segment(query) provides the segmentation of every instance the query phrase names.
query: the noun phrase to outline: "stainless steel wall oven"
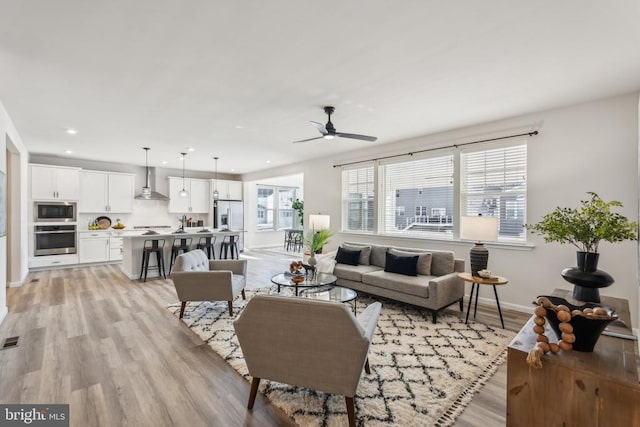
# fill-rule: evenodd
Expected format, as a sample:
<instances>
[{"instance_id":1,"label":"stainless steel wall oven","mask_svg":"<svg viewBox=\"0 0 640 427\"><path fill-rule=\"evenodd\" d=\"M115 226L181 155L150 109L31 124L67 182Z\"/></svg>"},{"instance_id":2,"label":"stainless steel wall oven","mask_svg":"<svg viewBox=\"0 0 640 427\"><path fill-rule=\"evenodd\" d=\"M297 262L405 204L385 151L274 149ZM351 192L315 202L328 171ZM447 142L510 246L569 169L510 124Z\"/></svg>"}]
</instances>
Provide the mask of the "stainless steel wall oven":
<instances>
[{"instance_id":1,"label":"stainless steel wall oven","mask_svg":"<svg viewBox=\"0 0 640 427\"><path fill-rule=\"evenodd\" d=\"M34 236L34 255L37 256L63 254L73 254L77 253L77 234L76 225L35 225Z\"/></svg>"},{"instance_id":2,"label":"stainless steel wall oven","mask_svg":"<svg viewBox=\"0 0 640 427\"><path fill-rule=\"evenodd\" d=\"M77 206L75 202L34 202L34 222L76 222Z\"/></svg>"}]
</instances>

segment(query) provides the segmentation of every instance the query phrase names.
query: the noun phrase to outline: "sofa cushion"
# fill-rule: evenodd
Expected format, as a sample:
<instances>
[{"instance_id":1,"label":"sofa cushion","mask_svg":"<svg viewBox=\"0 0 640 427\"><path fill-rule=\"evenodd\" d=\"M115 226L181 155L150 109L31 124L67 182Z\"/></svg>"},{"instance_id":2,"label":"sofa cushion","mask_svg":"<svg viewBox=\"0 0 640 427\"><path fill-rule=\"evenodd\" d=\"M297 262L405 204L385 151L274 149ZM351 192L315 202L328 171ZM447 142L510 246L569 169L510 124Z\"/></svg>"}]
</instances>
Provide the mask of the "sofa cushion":
<instances>
[{"instance_id":1,"label":"sofa cushion","mask_svg":"<svg viewBox=\"0 0 640 427\"><path fill-rule=\"evenodd\" d=\"M389 247L378 245L372 245L370 260L370 265L374 265L384 269L386 258L386 253Z\"/></svg>"},{"instance_id":2,"label":"sofa cushion","mask_svg":"<svg viewBox=\"0 0 640 427\"><path fill-rule=\"evenodd\" d=\"M427 276L431 274L431 268L432 256L431 252L428 252L416 249L415 251L401 250L394 248L389 248L389 252L394 255L401 256L405 257L418 255L419 257L417 263L417 274L422 275L427 275Z\"/></svg>"},{"instance_id":3,"label":"sofa cushion","mask_svg":"<svg viewBox=\"0 0 640 427\"><path fill-rule=\"evenodd\" d=\"M384 271L389 272L396 273L409 276L417 276L417 262L419 257L418 255L412 256L401 256L395 255L389 251L388 251L386 255L386 259Z\"/></svg>"},{"instance_id":4,"label":"sofa cushion","mask_svg":"<svg viewBox=\"0 0 640 427\"><path fill-rule=\"evenodd\" d=\"M454 272L455 258L453 252L443 251L432 251L431 274L435 276L440 276L452 273Z\"/></svg>"},{"instance_id":5,"label":"sofa cushion","mask_svg":"<svg viewBox=\"0 0 640 427\"><path fill-rule=\"evenodd\" d=\"M338 264L345 264L350 265L357 266L360 256L361 251L357 250L350 250L339 247L336 255L335 259Z\"/></svg>"},{"instance_id":6,"label":"sofa cushion","mask_svg":"<svg viewBox=\"0 0 640 427\"><path fill-rule=\"evenodd\" d=\"M341 247L348 250L353 250L360 251L360 258L358 262L359 265L370 265L371 246L366 245L343 243Z\"/></svg>"},{"instance_id":7,"label":"sofa cushion","mask_svg":"<svg viewBox=\"0 0 640 427\"><path fill-rule=\"evenodd\" d=\"M345 264L336 264L333 273L337 278L357 282L362 282L363 274L382 270L378 267L374 266L353 266Z\"/></svg>"},{"instance_id":8,"label":"sofa cushion","mask_svg":"<svg viewBox=\"0 0 640 427\"><path fill-rule=\"evenodd\" d=\"M428 286L431 277L419 276L409 276L382 271L369 272L362 275L362 281L363 283L378 287L396 291L415 296L427 298L429 297Z\"/></svg>"}]
</instances>

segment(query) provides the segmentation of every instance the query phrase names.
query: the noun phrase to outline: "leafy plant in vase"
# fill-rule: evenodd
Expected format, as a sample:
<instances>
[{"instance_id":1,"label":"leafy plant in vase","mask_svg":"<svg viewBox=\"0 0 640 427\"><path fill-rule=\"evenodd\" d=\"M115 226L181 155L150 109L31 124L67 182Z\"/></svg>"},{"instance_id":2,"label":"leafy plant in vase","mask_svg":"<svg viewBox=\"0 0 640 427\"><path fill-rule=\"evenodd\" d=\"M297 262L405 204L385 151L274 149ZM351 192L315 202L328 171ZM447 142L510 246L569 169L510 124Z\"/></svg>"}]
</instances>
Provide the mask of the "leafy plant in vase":
<instances>
[{"instance_id":1,"label":"leafy plant in vase","mask_svg":"<svg viewBox=\"0 0 640 427\"><path fill-rule=\"evenodd\" d=\"M577 267L567 268L562 271L563 278L574 285L573 298L583 301L600 302L598 288L609 286L615 280L607 273L597 269L599 255L598 250L599 244L602 240L612 243L621 242L627 240L637 240L638 226L637 222L631 222L624 216L611 209L624 206L618 201L605 202L595 192L588 192L590 199L582 200L580 209L558 207L553 211L545 215L541 221L535 224L528 224L524 226L531 232L544 236L545 242L570 243L578 248L577 257Z\"/></svg>"},{"instance_id":2,"label":"leafy plant in vase","mask_svg":"<svg viewBox=\"0 0 640 427\"><path fill-rule=\"evenodd\" d=\"M321 253L324 245L328 243L328 239L334 234L330 229L323 229L318 231L309 231L305 237L304 242L305 246L309 248L310 255L307 261L310 267L315 271L315 265L317 264L317 260L315 258L315 254Z\"/></svg>"}]
</instances>

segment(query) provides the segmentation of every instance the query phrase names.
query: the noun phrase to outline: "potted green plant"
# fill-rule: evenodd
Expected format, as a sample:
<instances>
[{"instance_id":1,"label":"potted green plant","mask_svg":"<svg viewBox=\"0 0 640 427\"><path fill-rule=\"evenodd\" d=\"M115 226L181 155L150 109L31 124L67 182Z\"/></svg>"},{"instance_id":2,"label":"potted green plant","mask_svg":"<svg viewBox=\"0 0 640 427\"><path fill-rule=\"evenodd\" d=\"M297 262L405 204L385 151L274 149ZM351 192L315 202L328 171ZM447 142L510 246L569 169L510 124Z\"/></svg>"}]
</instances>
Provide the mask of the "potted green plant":
<instances>
[{"instance_id":1,"label":"potted green plant","mask_svg":"<svg viewBox=\"0 0 640 427\"><path fill-rule=\"evenodd\" d=\"M545 242L570 243L578 248L578 266L582 271L591 272L596 271L599 255L598 251L599 245L602 240L612 243L628 240L637 240L638 226L637 222L631 222L624 216L611 209L624 206L618 201L605 202L595 192L588 192L590 199L582 200L580 209L558 207L553 211L545 215L541 221L535 224L524 225L529 231L544 236Z\"/></svg>"},{"instance_id":2,"label":"potted green plant","mask_svg":"<svg viewBox=\"0 0 640 427\"><path fill-rule=\"evenodd\" d=\"M293 209L297 212L300 222L300 226L302 227L303 226L304 214L304 202L297 198L293 201L292 205L292 209Z\"/></svg>"},{"instance_id":3,"label":"potted green plant","mask_svg":"<svg viewBox=\"0 0 640 427\"><path fill-rule=\"evenodd\" d=\"M330 229L324 229L319 231L309 231L305 237L304 241L305 245L309 248L310 253L313 254L321 253L323 248L326 243L328 243L328 239L334 234Z\"/></svg>"}]
</instances>

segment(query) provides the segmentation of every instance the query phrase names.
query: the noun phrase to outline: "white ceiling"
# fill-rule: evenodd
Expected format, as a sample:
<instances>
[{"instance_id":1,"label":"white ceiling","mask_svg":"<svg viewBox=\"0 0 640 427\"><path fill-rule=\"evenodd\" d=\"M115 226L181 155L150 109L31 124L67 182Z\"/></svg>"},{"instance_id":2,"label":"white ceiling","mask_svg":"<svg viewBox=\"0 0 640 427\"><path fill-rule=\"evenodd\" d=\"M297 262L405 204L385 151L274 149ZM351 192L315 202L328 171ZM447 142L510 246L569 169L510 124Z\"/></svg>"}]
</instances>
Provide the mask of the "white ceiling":
<instances>
[{"instance_id":1,"label":"white ceiling","mask_svg":"<svg viewBox=\"0 0 640 427\"><path fill-rule=\"evenodd\" d=\"M640 89L640 4L637 0L497 1L336 1L259 1L159 0L71 1L0 0L0 97L30 152L66 156L64 150L72 150L70 157L139 164L144 164L143 146L151 147L150 164L158 166L165 159L168 167L182 167L177 155L188 147L196 148L186 159L186 169L213 170L213 155L219 156L219 172L246 173L308 159L496 119ZM338 131L379 136L376 143L344 139L322 140L293 145L291 141L319 136L309 121L325 122L322 105L336 106L333 122ZM72 137L64 129L73 127L80 132Z\"/></svg>"}]
</instances>

